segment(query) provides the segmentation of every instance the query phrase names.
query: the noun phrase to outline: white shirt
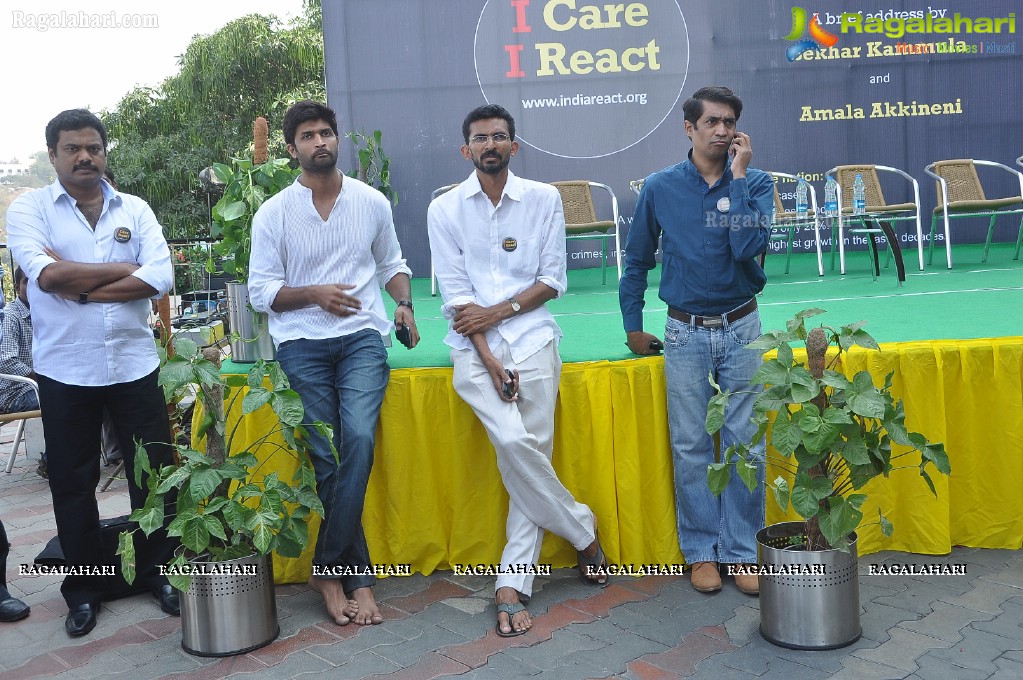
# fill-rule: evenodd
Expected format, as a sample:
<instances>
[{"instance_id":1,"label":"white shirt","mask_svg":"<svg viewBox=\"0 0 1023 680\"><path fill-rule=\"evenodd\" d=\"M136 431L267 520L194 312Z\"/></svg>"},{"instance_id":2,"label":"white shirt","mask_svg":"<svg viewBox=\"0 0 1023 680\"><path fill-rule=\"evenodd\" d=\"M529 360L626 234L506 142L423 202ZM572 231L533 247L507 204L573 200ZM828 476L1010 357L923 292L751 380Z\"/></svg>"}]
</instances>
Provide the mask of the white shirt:
<instances>
[{"instance_id":1,"label":"white shirt","mask_svg":"<svg viewBox=\"0 0 1023 680\"><path fill-rule=\"evenodd\" d=\"M560 193L551 185L519 178L510 172L500 201L496 207L483 191L475 172L457 187L435 199L428 209L428 229L433 262L443 300L442 312L450 321L454 316L453 306L471 303L486 307L505 301L541 281L561 296L567 289L565 223ZM487 343L494 349L502 338L509 344L515 362L524 360L553 340L563 336L552 314L542 305L536 309L513 316L487 331ZM450 326L444 343L455 349L473 349L472 341L452 330Z\"/></svg>"},{"instance_id":2,"label":"white shirt","mask_svg":"<svg viewBox=\"0 0 1023 680\"><path fill-rule=\"evenodd\" d=\"M94 231L74 201L57 180L50 186L21 195L10 205L7 215L10 250L29 278L28 292L34 326L33 359L35 372L65 384L81 386L103 386L138 380L160 366L153 333L147 322L151 307L149 299L120 302L80 304L39 289L38 279L44 268L56 261L43 251L48 246L65 260L83 263L131 262L141 266L132 274L154 288L160 297L172 288L173 278L169 249L161 227L148 204L136 196L116 192L103 181L104 206Z\"/></svg>"},{"instance_id":3,"label":"white shirt","mask_svg":"<svg viewBox=\"0 0 1023 680\"><path fill-rule=\"evenodd\" d=\"M389 201L376 189L346 175L339 194L325 222L314 207L311 189L297 181L265 202L254 216L248 291L253 308L268 313L270 333L276 344L295 339L323 339L348 335L371 327L383 335L390 333L393 325L385 310L380 288L398 273L412 274L402 255L395 231ZM345 293L361 300L362 310L344 318L328 312L316 305L278 313L270 308L281 288L286 285L293 288L330 283L355 285Z\"/></svg>"}]
</instances>

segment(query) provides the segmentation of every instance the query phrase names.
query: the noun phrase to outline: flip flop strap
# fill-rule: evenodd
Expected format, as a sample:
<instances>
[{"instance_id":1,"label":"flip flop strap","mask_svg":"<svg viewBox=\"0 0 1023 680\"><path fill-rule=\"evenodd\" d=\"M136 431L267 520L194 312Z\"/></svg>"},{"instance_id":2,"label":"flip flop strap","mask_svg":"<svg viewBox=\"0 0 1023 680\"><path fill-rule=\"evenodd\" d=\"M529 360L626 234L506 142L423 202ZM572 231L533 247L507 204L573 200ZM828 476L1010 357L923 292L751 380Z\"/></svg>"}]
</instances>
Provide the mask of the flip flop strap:
<instances>
[{"instance_id":1,"label":"flip flop strap","mask_svg":"<svg viewBox=\"0 0 1023 680\"><path fill-rule=\"evenodd\" d=\"M526 608L520 603L502 603L497 605L497 609L499 613L505 613L512 617L516 614L525 610Z\"/></svg>"}]
</instances>

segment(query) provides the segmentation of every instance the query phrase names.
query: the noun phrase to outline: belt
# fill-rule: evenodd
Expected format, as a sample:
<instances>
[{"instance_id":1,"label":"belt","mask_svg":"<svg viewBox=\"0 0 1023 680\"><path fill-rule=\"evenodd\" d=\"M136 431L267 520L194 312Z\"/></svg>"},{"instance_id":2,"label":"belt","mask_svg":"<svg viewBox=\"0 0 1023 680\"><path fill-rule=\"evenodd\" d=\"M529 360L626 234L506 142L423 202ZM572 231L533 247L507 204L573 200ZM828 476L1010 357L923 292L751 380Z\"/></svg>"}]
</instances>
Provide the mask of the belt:
<instances>
[{"instance_id":1,"label":"belt","mask_svg":"<svg viewBox=\"0 0 1023 680\"><path fill-rule=\"evenodd\" d=\"M695 316L669 306L667 314L671 318L687 324L691 323L697 327L714 328L721 328L726 320L730 324L737 322L757 310L757 303L755 297L748 302L737 308L722 315L710 316Z\"/></svg>"}]
</instances>

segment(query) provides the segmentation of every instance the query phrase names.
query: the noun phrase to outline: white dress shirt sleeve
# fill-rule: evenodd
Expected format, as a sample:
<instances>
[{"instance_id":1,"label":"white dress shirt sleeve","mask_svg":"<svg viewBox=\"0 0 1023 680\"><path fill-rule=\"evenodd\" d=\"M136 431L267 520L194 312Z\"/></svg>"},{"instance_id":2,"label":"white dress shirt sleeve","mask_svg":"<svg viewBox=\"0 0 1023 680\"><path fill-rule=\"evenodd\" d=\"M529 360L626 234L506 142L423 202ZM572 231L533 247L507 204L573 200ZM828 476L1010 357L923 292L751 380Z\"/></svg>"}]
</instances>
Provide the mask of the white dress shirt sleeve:
<instances>
[{"instance_id":1,"label":"white dress shirt sleeve","mask_svg":"<svg viewBox=\"0 0 1023 680\"><path fill-rule=\"evenodd\" d=\"M42 208L37 201L38 194L27 194L13 201L7 212L8 234L8 245L15 259L25 272L29 280L37 281L43 269L56 260L45 253L44 249L50 245L49 230L44 217ZM50 192L41 192L48 196Z\"/></svg>"},{"instance_id":2,"label":"white dress shirt sleeve","mask_svg":"<svg viewBox=\"0 0 1023 680\"><path fill-rule=\"evenodd\" d=\"M552 186L553 192L553 199L545 216L542 232L542 240L540 256L540 263L537 280L545 284L554 290L559 298L567 289L567 272L566 231L563 207L560 195Z\"/></svg>"},{"instance_id":3,"label":"white dress shirt sleeve","mask_svg":"<svg viewBox=\"0 0 1023 680\"><path fill-rule=\"evenodd\" d=\"M131 275L140 279L157 291L151 299L159 299L173 288L173 269L170 258L170 251L163 234L163 230L149 205L137 198L142 205L136 225L141 240L138 264L141 266ZM124 196L123 200L128 200L129 196Z\"/></svg>"},{"instance_id":4,"label":"white dress shirt sleeve","mask_svg":"<svg viewBox=\"0 0 1023 680\"><path fill-rule=\"evenodd\" d=\"M253 308L272 316L280 316L271 307L281 289L286 285L284 255L281 248L281 218L283 211L280 205L282 200L264 204L253 217L251 251L249 267L248 291L250 302Z\"/></svg>"},{"instance_id":5,"label":"white dress shirt sleeve","mask_svg":"<svg viewBox=\"0 0 1023 680\"><path fill-rule=\"evenodd\" d=\"M383 202L379 204L377 216L378 229L371 248L374 260L377 264L376 274L379 285L383 288L396 274L403 273L412 278L412 272L402 255L401 247L396 234L389 202L381 195Z\"/></svg>"},{"instance_id":6,"label":"white dress shirt sleeve","mask_svg":"<svg viewBox=\"0 0 1023 680\"><path fill-rule=\"evenodd\" d=\"M463 251L456 236L457 227L443 209L440 203L434 201L428 208L428 232L432 262L444 303L441 308L442 314L449 320L454 317L454 306L478 302L465 265Z\"/></svg>"}]
</instances>

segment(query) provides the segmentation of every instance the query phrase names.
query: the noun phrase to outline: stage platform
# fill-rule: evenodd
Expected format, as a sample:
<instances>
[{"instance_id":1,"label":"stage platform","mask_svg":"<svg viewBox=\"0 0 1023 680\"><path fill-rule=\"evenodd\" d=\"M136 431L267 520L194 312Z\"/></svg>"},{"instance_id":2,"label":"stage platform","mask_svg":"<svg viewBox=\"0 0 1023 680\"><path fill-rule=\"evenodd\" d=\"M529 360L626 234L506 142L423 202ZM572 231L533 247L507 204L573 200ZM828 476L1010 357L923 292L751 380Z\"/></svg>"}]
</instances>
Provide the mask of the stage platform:
<instances>
[{"instance_id":1,"label":"stage platform","mask_svg":"<svg viewBox=\"0 0 1023 680\"><path fill-rule=\"evenodd\" d=\"M908 426L947 446L953 470L951 479L934 478L939 496L933 497L913 469L901 470L871 487L865 517L875 517L879 504L895 525L895 536L885 539L874 525L861 528L860 551L864 554L886 549L945 555L954 545L1018 549L1023 542L1023 317L1023 263L1012 260L1012 247L994 246L987 264L981 264L981 246L957 246L953 270L940 266L909 274L906 285L897 287L894 266L872 281L866 253L848 253L846 275L817 276L815 255L793 255L791 273L784 275L785 255L769 255L766 266L770 281L759 301L765 331L780 327L799 310L816 306L829 312L820 321L833 326L867 319L866 329L882 344L882 353L854 351L844 369L851 374L866 367L879 385L893 371L894 392L905 399ZM566 486L597 513L602 543L611 561L620 564L682 564L677 542L662 357L634 357L625 346L615 282L602 287L598 270L569 271L569 293L550 304L565 334L561 349L564 364L556 420L555 467ZM423 341L414 351L396 344L389 351L392 373L383 409L363 524L377 564L410 564L414 571L427 573L460 564L497 562L502 549L507 501L488 439L471 410L454 394L439 297L430 297L428 280L414 280L416 315ZM657 298L657 270L653 271L647 298L647 331L661 334L666 305ZM558 567L574 564L576 556L565 541L548 536L540 561ZM274 561L280 581L303 581L309 572L308 558ZM256 441L269 423L257 415L241 428L241 440ZM278 453L265 468L289 480L293 459ZM784 519L769 499L768 522ZM227 363L224 372L245 372L246 366Z\"/></svg>"}]
</instances>

